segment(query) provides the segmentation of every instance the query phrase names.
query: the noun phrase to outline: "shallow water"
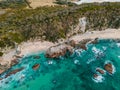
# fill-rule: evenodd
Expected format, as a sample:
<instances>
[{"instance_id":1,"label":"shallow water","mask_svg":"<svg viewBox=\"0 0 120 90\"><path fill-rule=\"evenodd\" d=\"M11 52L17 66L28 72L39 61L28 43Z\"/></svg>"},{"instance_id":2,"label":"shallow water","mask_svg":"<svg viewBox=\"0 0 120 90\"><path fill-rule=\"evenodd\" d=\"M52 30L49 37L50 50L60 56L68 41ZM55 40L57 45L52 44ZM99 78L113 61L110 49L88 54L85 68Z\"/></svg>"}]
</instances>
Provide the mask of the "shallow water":
<instances>
[{"instance_id":1,"label":"shallow water","mask_svg":"<svg viewBox=\"0 0 120 90\"><path fill-rule=\"evenodd\" d=\"M118 41L112 40L98 40L100 41L96 44L89 44L87 45L87 49L86 51L81 49L75 49L73 55L66 55L66 57L61 57L58 59L53 59L45 58L45 52L40 52L35 54L29 55L21 59L19 63L11 68L8 72L12 71L12 70L24 67L25 69L0 81L0 90L120 90L120 44ZM104 64L106 63L109 62L113 64L115 68L114 67L114 72L112 75L106 72L105 73L104 75L99 74L101 73L96 72L96 68L100 67L98 68L104 69ZM95 80L92 76L96 73L98 73L102 78L99 80ZM40 64L40 68L36 70L33 70L32 67L35 64ZM40 56L40 59L35 59L34 56ZM7 72L3 74L0 77L4 77Z\"/></svg>"}]
</instances>

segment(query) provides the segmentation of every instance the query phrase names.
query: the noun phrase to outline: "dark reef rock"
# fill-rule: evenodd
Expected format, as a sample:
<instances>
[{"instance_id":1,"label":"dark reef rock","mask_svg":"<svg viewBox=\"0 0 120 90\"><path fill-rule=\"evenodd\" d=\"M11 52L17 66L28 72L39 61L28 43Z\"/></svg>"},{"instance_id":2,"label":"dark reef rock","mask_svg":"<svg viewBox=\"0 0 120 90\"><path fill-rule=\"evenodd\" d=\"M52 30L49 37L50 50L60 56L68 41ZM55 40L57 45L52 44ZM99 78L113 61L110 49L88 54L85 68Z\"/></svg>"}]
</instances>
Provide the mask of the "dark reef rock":
<instances>
[{"instance_id":1,"label":"dark reef rock","mask_svg":"<svg viewBox=\"0 0 120 90\"><path fill-rule=\"evenodd\" d=\"M35 56L32 58L36 59L40 59L40 56Z\"/></svg>"},{"instance_id":2,"label":"dark reef rock","mask_svg":"<svg viewBox=\"0 0 120 90\"><path fill-rule=\"evenodd\" d=\"M40 64L36 64L32 66L33 71L34 70L37 70L40 66Z\"/></svg>"},{"instance_id":3,"label":"dark reef rock","mask_svg":"<svg viewBox=\"0 0 120 90\"><path fill-rule=\"evenodd\" d=\"M105 70L103 70L99 68L97 68L96 71L102 74L106 73L103 71Z\"/></svg>"},{"instance_id":4,"label":"dark reef rock","mask_svg":"<svg viewBox=\"0 0 120 90\"><path fill-rule=\"evenodd\" d=\"M113 72L113 67L111 63L106 63L108 64L105 64L104 68L108 73L112 74Z\"/></svg>"},{"instance_id":5,"label":"dark reef rock","mask_svg":"<svg viewBox=\"0 0 120 90\"><path fill-rule=\"evenodd\" d=\"M21 67L23 68L16 69L12 71L7 74L6 74L5 78L6 78L12 75L12 74L16 74L16 73L21 71L25 68Z\"/></svg>"}]
</instances>

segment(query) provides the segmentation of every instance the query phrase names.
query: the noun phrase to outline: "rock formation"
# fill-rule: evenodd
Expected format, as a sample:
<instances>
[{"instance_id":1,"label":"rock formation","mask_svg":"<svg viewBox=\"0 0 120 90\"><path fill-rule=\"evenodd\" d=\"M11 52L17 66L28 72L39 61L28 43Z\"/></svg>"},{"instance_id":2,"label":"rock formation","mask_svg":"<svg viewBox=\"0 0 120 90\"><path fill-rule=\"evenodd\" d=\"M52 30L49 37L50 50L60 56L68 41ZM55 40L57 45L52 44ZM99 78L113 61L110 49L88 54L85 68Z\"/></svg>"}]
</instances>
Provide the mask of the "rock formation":
<instances>
[{"instance_id":1,"label":"rock formation","mask_svg":"<svg viewBox=\"0 0 120 90\"><path fill-rule=\"evenodd\" d=\"M12 74L16 74L16 73L21 71L25 68L21 67L23 68L16 69L6 74L5 77L6 78L12 75Z\"/></svg>"},{"instance_id":2,"label":"rock formation","mask_svg":"<svg viewBox=\"0 0 120 90\"><path fill-rule=\"evenodd\" d=\"M73 51L73 47L69 45L65 44L59 44L61 45L54 46L49 48L46 53L46 57L49 58L58 58L59 56L63 56L68 52L70 52L72 55Z\"/></svg>"},{"instance_id":3,"label":"rock formation","mask_svg":"<svg viewBox=\"0 0 120 90\"><path fill-rule=\"evenodd\" d=\"M33 65L32 69L35 70L37 70L40 66L40 64L36 64L34 65Z\"/></svg>"},{"instance_id":4,"label":"rock formation","mask_svg":"<svg viewBox=\"0 0 120 90\"><path fill-rule=\"evenodd\" d=\"M113 67L111 63L106 63L108 64L105 64L104 68L108 73L113 74Z\"/></svg>"},{"instance_id":5,"label":"rock formation","mask_svg":"<svg viewBox=\"0 0 120 90\"><path fill-rule=\"evenodd\" d=\"M104 74L105 73L104 70L103 70L99 68L98 68L95 70L101 74Z\"/></svg>"}]
</instances>

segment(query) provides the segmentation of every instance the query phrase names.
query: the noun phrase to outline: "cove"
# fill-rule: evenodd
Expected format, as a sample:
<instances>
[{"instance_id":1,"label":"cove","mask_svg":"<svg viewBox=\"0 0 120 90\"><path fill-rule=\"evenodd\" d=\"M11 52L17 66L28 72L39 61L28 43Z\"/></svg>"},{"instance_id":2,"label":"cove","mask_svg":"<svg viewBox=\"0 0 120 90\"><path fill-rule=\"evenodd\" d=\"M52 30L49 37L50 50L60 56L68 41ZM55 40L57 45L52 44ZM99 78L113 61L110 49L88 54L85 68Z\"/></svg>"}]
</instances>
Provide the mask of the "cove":
<instances>
[{"instance_id":1,"label":"cove","mask_svg":"<svg viewBox=\"0 0 120 90\"><path fill-rule=\"evenodd\" d=\"M22 58L17 65L14 66L0 76L0 78L4 78L0 81L0 90L120 90L120 84L119 86L120 80L120 42L119 40L107 39L100 39L97 44L86 44L87 50L79 49L74 48L74 53L71 55L67 54L66 56L62 56L58 58L54 59L48 58L45 57L45 51L40 52L29 55ZM105 69L105 64L109 62L112 66L112 74L111 74L106 70ZM20 68L24 68L18 72L9 76L5 76L12 71ZM103 75L98 71L95 69L99 69L104 71ZM33 66L36 65L36 64L40 65L35 69L33 69Z\"/></svg>"}]
</instances>

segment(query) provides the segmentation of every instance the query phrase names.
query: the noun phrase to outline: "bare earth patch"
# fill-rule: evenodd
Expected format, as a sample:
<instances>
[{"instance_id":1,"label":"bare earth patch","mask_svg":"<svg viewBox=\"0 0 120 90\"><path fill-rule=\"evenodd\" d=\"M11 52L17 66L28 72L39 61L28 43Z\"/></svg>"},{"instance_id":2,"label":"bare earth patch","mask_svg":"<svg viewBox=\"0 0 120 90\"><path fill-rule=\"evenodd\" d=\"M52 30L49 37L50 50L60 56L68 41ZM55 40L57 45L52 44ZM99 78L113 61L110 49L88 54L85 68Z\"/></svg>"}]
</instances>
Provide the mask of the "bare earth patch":
<instances>
[{"instance_id":1,"label":"bare earth patch","mask_svg":"<svg viewBox=\"0 0 120 90\"><path fill-rule=\"evenodd\" d=\"M53 6L57 4L53 3L57 0L28 0L32 3L29 5L33 8L39 7L42 6L47 6L45 5L49 6Z\"/></svg>"}]
</instances>

